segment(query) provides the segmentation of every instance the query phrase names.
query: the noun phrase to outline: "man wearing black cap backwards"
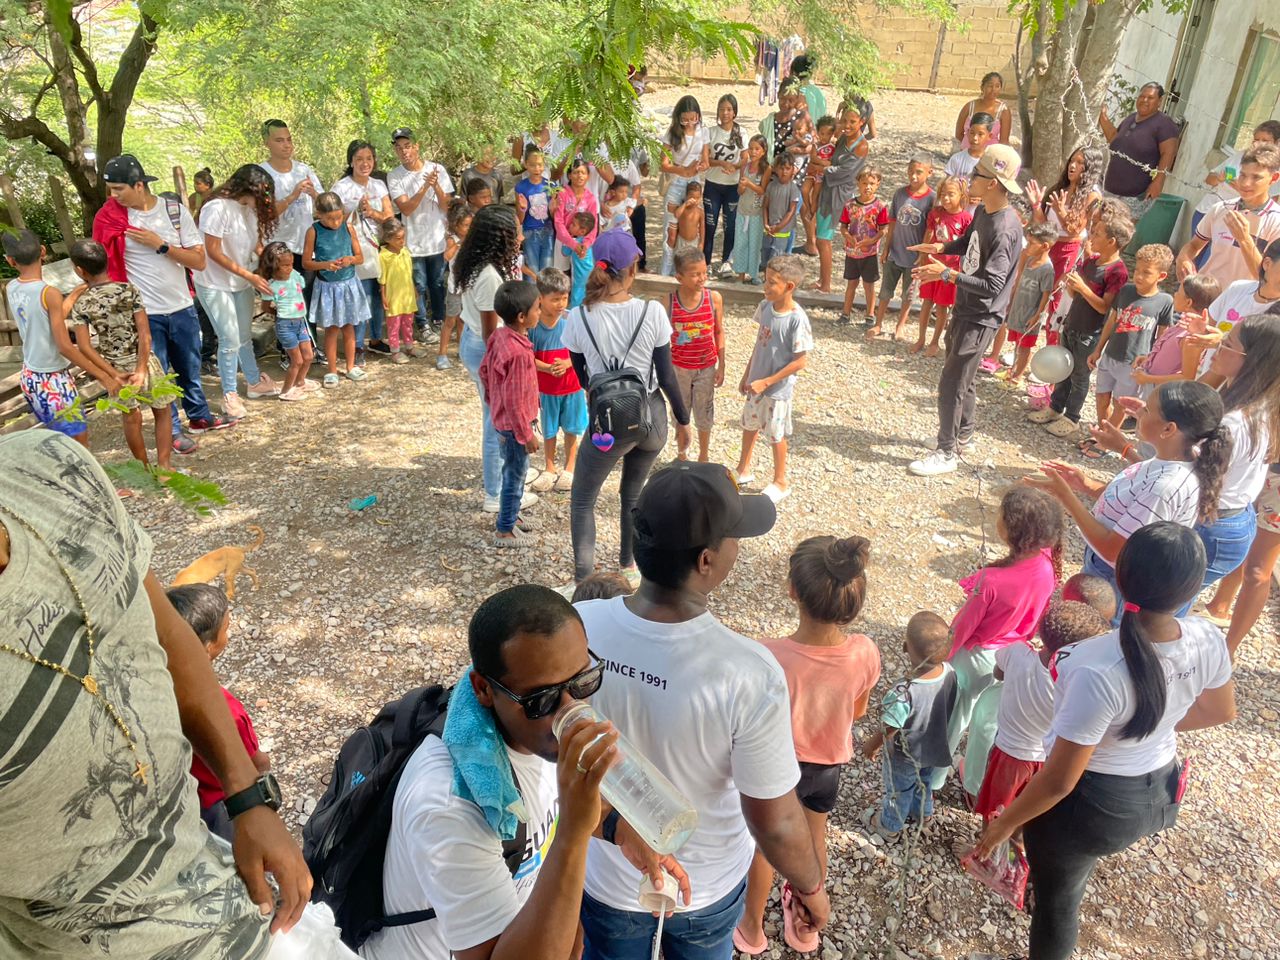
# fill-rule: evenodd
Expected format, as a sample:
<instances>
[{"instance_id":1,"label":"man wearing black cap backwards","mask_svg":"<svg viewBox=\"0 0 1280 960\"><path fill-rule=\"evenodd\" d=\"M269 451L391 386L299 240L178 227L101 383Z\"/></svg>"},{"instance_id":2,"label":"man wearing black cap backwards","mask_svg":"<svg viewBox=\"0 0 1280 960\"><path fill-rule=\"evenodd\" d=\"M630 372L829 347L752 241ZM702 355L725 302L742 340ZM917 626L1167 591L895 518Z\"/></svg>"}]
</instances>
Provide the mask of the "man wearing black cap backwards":
<instances>
[{"instance_id":1,"label":"man wearing black cap backwards","mask_svg":"<svg viewBox=\"0 0 1280 960\"><path fill-rule=\"evenodd\" d=\"M738 539L763 535L774 526L774 503L762 495L741 495L726 466L681 462L651 476L634 511L636 562L643 580L634 596L578 604L591 649L605 661L605 680L591 702L691 801L698 813L698 827L677 855L689 874L693 897L690 908L665 921L664 945L667 956L731 957L731 937L743 910L747 874L756 844L791 887L803 933L825 927L830 909L822 869L794 789L800 777L791 733L789 699L782 669L763 646L728 629L708 612L708 595L727 578L738 555ZM639 872L608 842L591 841L583 904L584 960L647 958L657 919L638 910ZM612 814L602 832L610 836Z\"/></svg>"}]
</instances>

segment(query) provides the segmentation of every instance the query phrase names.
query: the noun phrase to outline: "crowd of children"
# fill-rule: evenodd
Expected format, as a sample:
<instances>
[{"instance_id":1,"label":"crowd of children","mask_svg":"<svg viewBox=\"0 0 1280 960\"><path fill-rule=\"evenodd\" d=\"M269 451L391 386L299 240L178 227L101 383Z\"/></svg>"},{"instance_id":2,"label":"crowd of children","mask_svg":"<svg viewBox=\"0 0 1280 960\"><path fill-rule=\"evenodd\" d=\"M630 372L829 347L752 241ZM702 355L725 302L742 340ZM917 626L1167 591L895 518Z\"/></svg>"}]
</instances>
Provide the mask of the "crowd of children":
<instances>
[{"instance_id":1,"label":"crowd of children","mask_svg":"<svg viewBox=\"0 0 1280 960\"><path fill-rule=\"evenodd\" d=\"M1154 458L1095 492L1060 464L1045 467L1049 478L1004 493L995 528L1009 552L960 582L965 600L952 620L921 610L906 623L903 646L908 666L880 702L878 729L855 750L852 732L880 678L880 653L866 636L845 633L865 605L870 544L862 538L815 537L801 542L790 558L788 588L799 622L791 636L765 641L786 674L801 782L798 791L825 869L826 821L837 801L841 771L857 754L880 761L883 797L863 822L889 840L933 815L933 796L954 766L973 809L990 823L1017 800L1044 764L1055 719L1056 666L1065 649L1098 636L1139 611L1123 598L1116 568L1126 540L1155 521L1211 522L1227 468L1223 404L1198 378L1215 351L1241 351L1224 337L1247 317L1237 309L1219 320L1224 296L1258 295L1279 258L1280 214L1267 194L1280 178L1280 151L1263 141L1241 155L1235 180L1240 198L1209 210L1187 249L1147 243L1135 250L1132 275L1122 254L1136 231L1126 206L1099 197L1093 151L1076 150L1053 191L1031 190L1031 206L1020 213L1026 241L1009 280L1013 290L988 365L1008 385L1022 384L1041 334L1071 355L1071 370L1029 419L1099 460L1132 413ZM791 494L787 465L795 384L815 346L809 318L795 298L806 272L794 245L818 252L821 184L836 155L866 157L858 114L810 118L803 95L784 84L766 132L745 140L722 100L719 133L709 138L692 97L677 103L664 153L664 260L678 284L668 300L671 365L697 433L697 459L709 461L716 397L727 371L723 297L708 285L710 261L702 182L713 142L736 154L713 162L738 174L736 220L720 271L761 287L754 344L737 385L745 400L736 484L748 484L760 433L772 447L773 475L763 492L777 504ZM582 303L596 269L597 238L633 228L638 177L603 179L599 166L576 156L546 177L548 158L533 142L521 152L524 174L514 187L516 234L524 260L497 281L476 379L501 453L494 546L525 548L536 542L527 492L571 491L579 448L589 430L589 390L564 343L565 318ZM6 290L24 344L23 391L41 422L87 443L84 421L58 416L76 401L71 365L87 370L118 401L129 451L147 461L137 394L153 409L159 468L170 468L171 407L167 399L145 399L165 372L151 350L148 320L135 285L108 277L108 251L96 241L77 241L68 252L82 285L66 299L40 278L42 246L27 231L4 239L5 256L19 273ZM900 298L893 339L902 340L916 296L922 305L913 353L937 354L955 301L960 257L920 249L959 241L989 214L971 205L968 187L1000 122L972 108L963 119L964 140L934 192L932 158L915 154L888 202L880 198L881 170L863 161L848 199L835 214L845 253L842 323L848 323L859 285L867 307L868 339L880 335L893 296ZM371 307L354 269L367 258L342 196L318 191L300 254L278 240L264 244L256 274L289 365L279 399L301 401L320 386L306 377L322 330L326 388L339 385L339 342L347 379L365 379L358 352ZM418 357L413 318L421 310L418 257L407 246L405 225L393 218L381 223L377 256L384 335L394 364ZM468 310L463 298L483 266L454 274L477 210L501 201L504 183L485 160L463 173L464 195L447 206L441 255L449 277L436 365L445 369L451 328ZM763 921L774 869L757 854L733 943L750 956L768 947ZM183 587L170 595L215 658L227 642L226 598ZM1063 548L1069 512L1091 541L1085 573L1064 581ZM629 591L628 577L592 573L575 584L575 600ZM805 953L819 946L795 924L789 889L783 888L784 939ZM269 767L242 706L228 693L247 748L261 770ZM220 831L218 786L197 770L210 829ZM1108 536L1094 537L1074 493L1100 493L1095 520ZM936 255L947 270L916 289L912 270ZM1098 427L1089 432L1080 422L1092 379ZM1157 499L1139 523L1119 499ZM1273 457L1274 439L1253 431L1259 458ZM997 370L1005 337L1015 353L1007 370ZM676 445L679 460L694 456L687 431Z\"/></svg>"}]
</instances>

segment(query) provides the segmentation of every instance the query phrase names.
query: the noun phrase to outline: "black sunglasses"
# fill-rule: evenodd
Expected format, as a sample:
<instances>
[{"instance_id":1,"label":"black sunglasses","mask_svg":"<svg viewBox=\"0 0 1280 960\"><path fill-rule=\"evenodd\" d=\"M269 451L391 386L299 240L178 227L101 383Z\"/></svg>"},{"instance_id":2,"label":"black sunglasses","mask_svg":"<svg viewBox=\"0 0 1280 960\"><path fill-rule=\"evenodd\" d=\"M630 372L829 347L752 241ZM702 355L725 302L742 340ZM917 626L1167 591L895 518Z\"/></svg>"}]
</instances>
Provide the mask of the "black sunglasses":
<instances>
[{"instance_id":1,"label":"black sunglasses","mask_svg":"<svg viewBox=\"0 0 1280 960\"><path fill-rule=\"evenodd\" d=\"M587 699L599 690L603 680L604 664L600 657L587 650L594 662L590 667L561 683L541 688L524 695L516 694L491 677L485 678L492 686L523 708L526 718L532 720L542 719L556 711L560 704L563 692L567 691L572 699L578 700Z\"/></svg>"}]
</instances>

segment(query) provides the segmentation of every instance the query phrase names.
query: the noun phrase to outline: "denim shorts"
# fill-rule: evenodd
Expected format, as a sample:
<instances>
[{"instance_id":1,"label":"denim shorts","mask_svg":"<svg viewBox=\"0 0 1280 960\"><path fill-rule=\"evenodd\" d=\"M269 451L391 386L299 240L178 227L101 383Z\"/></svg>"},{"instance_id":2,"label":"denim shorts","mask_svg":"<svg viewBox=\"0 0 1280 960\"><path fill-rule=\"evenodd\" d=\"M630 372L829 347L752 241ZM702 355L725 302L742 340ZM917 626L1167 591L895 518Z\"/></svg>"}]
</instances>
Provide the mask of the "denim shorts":
<instances>
[{"instance_id":1,"label":"denim shorts","mask_svg":"<svg viewBox=\"0 0 1280 960\"><path fill-rule=\"evenodd\" d=\"M588 423L588 414L584 390L580 389L572 393L561 395L540 394L540 410L543 434L546 439L554 438L560 430L569 435L580 436L585 433Z\"/></svg>"},{"instance_id":2,"label":"denim shorts","mask_svg":"<svg viewBox=\"0 0 1280 960\"><path fill-rule=\"evenodd\" d=\"M301 318L277 320L275 325L276 335L282 347L287 351L297 348L304 342L312 340L305 317Z\"/></svg>"}]
</instances>

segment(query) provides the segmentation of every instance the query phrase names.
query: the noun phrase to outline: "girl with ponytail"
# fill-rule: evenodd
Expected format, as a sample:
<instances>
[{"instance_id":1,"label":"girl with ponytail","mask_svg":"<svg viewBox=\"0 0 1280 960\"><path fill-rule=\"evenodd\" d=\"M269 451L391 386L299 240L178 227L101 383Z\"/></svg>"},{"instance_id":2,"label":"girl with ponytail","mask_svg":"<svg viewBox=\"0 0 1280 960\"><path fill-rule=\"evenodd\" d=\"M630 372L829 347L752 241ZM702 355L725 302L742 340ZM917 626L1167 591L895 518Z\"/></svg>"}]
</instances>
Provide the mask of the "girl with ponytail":
<instances>
[{"instance_id":1,"label":"girl with ponytail","mask_svg":"<svg viewBox=\"0 0 1280 960\"><path fill-rule=\"evenodd\" d=\"M1085 476L1079 468L1056 461L1042 465L1043 477L1024 477L1023 483L1041 488L1058 499L1079 527L1087 543L1082 572L1107 579L1116 588L1115 561L1130 536L1139 528L1156 521L1167 520L1189 527L1199 522L1213 522L1233 446L1231 435L1223 425L1224 407L1219 393L1205 384L1193 381L1177 381L1160 384L1141 405L1131 409L1137 415L1137 436L1155 450L1155 457L1129 466L1105 486ZM1092 511L1077 497L1077 493L1096 500Z\"/></svg>"},{"instance_id":2,"label":"girl with ponytail","mask_svg":"<svg viewBox=\"0 0 1280 960\"><path fill-rule=\"evenodd\" d=\"M836 802L841 769L853 756L852 725L867 709L870 693L880 676L880 654L874 642L862 634L845 632L848 625L857 618L865 602L870 542L864 537L817 536L804 540L795 548L789 562L788 595L797 606L798 626L789 636L763 641L782 666L790 695L792 728L801 775L797 790L823 869L825 884L827 819ZM763 930L764 913L773 882L773 869L758 850L748 875L745 912L732 936L736 949L749 955L759 955L769 946ZM818 948L818 934L806 938L797 932L788 891L783 889L784 937L792 948L803 953Z\"/></svg>"},{"instance_id":3,"label":"girl with ponytail","mask_svg":"<svg viewBox=\"0 0 1280 960\"><path fill-rule=\"evenodd\" d=\"M1054 743L1042 770L1034 776L1022 794L985 828L974 853L985 858L1022 827L1034 892L1029 955L1037 960L1066 960L1073 954L1078 933L1078 914L1085 887L1099 858L1123 851L1139 839L1174 825L1186 783L1186 768L1176 760L1176 733L1228 723L1236 714L1230 658L1221 632L1206 620L1174 616L1200 591L1206 557L1200 538L1184 524L1161 520L1136 530L1123 544L1116 561L1116 574L1124 601L1119 630L1062 648L1057 654L1053 725Z\"/></svg>"},{"instance_id":4,"label":"girl with ponytail","mask_svg":"<svg viewBox=\"0 0 1280 960\"><path fill-rule=\"evenodd\" d=\"M995 712L987 709L975 716L975 706L980 695L994 682L996 652L1003 647L1030 640L1062 578L1062 555L1066 524L1062 506L1045 492L1024 486L1015 486L1003 495L996 526L997 535L1008 545L1009 554L959 581L968 598L951 623L952 642L948 659L956 673L958 691L948 730L954 744L974 721L965 758L964 781L969 796L976 796L984 779L987 755L995 734Z\"/></svg>"}]
</instances>

